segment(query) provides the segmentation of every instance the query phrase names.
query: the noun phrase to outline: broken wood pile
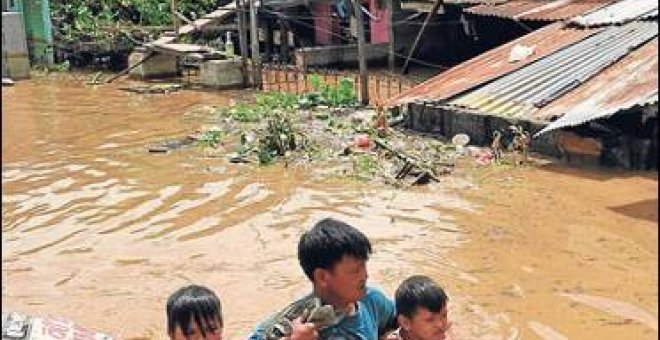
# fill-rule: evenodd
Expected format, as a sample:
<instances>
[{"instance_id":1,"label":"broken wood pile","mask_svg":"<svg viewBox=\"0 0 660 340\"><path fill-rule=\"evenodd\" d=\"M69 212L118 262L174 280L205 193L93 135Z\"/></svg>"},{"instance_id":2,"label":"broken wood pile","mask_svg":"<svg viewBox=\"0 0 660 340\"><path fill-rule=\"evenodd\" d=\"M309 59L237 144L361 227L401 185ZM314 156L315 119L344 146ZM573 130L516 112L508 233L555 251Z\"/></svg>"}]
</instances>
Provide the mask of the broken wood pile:
<instances>
[{"instance_id":1,"label":"broken wood pile","mask_svg":"<svg viewBox=\"0 0 660 340\"><path fill-rule=\"evenodd\" d=\"M301 167L311 169L317 175L323 177L353 178L363 181L375 181L399 187L424 184L433 181L439 181L441 176L453 173L455 160L460 155L453 145L437 139L407 134L393 127L383 130L381 125L387 121L398 121L401 117L383 117L376 109L352 106L337 108L321 105L310 106L308 100L288 93L257 94L254 104L238 104L231 108L220 109L208 107L204 109L211 115L213 123L191 136L202 149L206 157L221 157L232 163L243 163L265 165L279 162L288 167Z\"/></svg>"}]
</instances>

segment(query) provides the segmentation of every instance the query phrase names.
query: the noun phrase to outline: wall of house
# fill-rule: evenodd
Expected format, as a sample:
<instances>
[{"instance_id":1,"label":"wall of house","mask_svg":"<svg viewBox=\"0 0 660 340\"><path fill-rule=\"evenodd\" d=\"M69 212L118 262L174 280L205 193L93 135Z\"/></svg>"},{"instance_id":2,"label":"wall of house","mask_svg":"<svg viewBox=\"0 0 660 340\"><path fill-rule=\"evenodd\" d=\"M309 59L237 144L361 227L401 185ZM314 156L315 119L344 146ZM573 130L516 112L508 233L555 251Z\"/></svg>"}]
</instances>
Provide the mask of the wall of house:
<instances>
[{"instance_id":1,"label":"wall of house","mask_svg":"<svg viewBox=\"0 0 660 340\"><path fill-rule=\"evenodd\" d=\"M548 132L532 140L530 150L542 155L558 158L575 165L595 165L638 170L657 170L658 133L657 104L643 109L638 108L618 113L610 118L599 120L578 126ZM541 130L545 124L534 122L510 119L451 109L444 106L425 103L413 103L406 106L406 126L417 131L436 134L449 140L456 134L463 133L469 136L471 145L484 146L490 145L494 131L504 132L505 145L511 137L506 135L509 126L513 124L521 126L532 135ZM563 150L572 149L560 146L562 138L570 135L573 150L577 148L577 153L572 152L567 155ZM579 146L597 145L602 149L594 156L589 154L594 150L585 150L584 154L580 153Z\"/></svg>"},{"instance_id":2,"label":"wall of house","mask_svg":"<svg viewBox=\"0 0 660 340\"><path fill-rule=\"evenodd\" d=\"M332 5L327 3L317 2L311 5L314 22L315 32L315 41L316 45L329 45L333 44L333 27L334 29L332 14Z\"/></svg>"},{"instance_id":3,"label":"wall of house","mask_svg":"<svg viewBox=\"0 0 660 340\"><path fill-rule=\"evenodd\" d=\"M374 44L383 43L389 43L390 15L390 11L386 7L384 0L369 0L369 10L372 15L377 19L373 20L370 20L370 42Z\"/></svg>"}]
</instances>

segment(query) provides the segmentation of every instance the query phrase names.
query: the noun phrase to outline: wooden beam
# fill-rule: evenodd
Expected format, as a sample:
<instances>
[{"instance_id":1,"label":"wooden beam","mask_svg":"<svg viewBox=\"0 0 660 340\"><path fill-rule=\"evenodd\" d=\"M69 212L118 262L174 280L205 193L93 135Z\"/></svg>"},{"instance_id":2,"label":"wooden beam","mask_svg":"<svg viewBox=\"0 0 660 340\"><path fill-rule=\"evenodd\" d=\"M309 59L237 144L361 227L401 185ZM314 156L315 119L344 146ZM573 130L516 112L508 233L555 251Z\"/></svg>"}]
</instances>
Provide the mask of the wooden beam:
<instances>
[{"instance_id":1,"label":"wooden beam","mask_svg":"<svg viewBox=\"0 0 660 340\"><path fill-rule=\"evenodd\" d=\"M258 20L257 15L256 0L248 0L250 7L250 20L251 28L250 26L251 42L252 65L253 67L253 78L254 84L256 88L261 89L261 64L259 47L258 30Z\"/></svg>"},{"instance_id":2,"label":"wooden beam","mask_svg":"<svg viewBox=\"0 0 660 340\"><path fill-rule=\"evenodd\" d=\"M353 7L356 20L357 27L358 53L359 70L360 88L360 100L363 105L368 105L369 101L369 86L368 81L367 58L363 13L361 7L360 0L352 0Z\"/></svg>"},{"instance_id":3,"label":"wooden beam","mask_svg":"<svg viewBox=\"0 0 660 340\"><path fill-rule=\"evenodd\" d=\"M429 23L431 18L435 15L439 8L444 2L443 0L436 0L436 1L428 15L425 20L411 48L402 68L401 73L406 74L408 70L409 63L417 48L419 42L425 30Z\"/></svg>"}]
</instances>

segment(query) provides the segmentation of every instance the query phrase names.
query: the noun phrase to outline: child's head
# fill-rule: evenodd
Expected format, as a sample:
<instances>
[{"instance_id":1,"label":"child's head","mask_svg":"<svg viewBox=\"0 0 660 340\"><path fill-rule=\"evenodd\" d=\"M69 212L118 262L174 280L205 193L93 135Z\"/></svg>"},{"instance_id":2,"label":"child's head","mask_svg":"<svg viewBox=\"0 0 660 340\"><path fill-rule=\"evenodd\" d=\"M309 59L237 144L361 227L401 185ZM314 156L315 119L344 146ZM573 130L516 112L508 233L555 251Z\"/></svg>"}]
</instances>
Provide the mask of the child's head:
<instances>
[{"instance_id":1,"label":"child's head","mask_svg":"<svg viewBox=\"0 0 660 340\"><path fill-rule=\"evenodd\" d=\"M167 314L168 332L170 339L174 340L195 339L208 339L221 340L223 322L221 305L220 301L214 292L206 287L195 285L190 285L181 288L174 292L168 299L166 309Z\"/></svg>"},{"instance_id":2,"label":"child's head","mask_svg":"<svg viewBox=\"0 0 660 340\"><path fill-rule=\"evenodd\" d=\"M313 283L316 289L323 293L330 303L343 304L356 302L363 297L366 291L366 284L367 276L366 263L371 252L371 245L366 236L357 229L343 222L329 218L317 222L314 227L301 236L298 246L298 258L301 266L306 275Z\"/></svg>"},{"instance_id":3,"label":"child's head","mask_svg":"<svg viewBox=\"0 0 660 340\"><path fill-rule=\"evenodd\" d=\"M401 283L397 289L395 295L395 301L398 321L403 333L405 333L407 338L417 340L433 340L444 339L449 324L447 316L447 296L441 287L428 277L420 275L416 275L408 278Z\"/></svg>"}]
</instances>

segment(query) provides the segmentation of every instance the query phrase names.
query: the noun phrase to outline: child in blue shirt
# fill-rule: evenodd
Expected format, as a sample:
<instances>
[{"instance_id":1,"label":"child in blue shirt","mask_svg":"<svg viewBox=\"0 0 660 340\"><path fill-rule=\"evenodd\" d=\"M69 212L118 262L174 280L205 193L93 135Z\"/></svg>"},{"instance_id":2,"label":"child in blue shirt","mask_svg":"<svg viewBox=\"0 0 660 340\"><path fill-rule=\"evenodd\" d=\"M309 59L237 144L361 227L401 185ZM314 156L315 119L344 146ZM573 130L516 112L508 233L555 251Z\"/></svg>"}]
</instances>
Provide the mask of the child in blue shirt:
<instances>
[{"instance_id":1,"label":"child in blue shirt","mask_svg":"<svg viewBox=\"0 0 660 340\"><path fill-rule=\"evenodd\" d=\"M282 338L293 340L324 339L329 340L336 339L377 340L386 333L396 328L396 315L394 303L380 291L366 286L367 276L366 262L372 250L371 245L366 236L357 229L343 222L329 218L317 222L314 227L301 236L298 246L298 257L300 265L312 284L312 293L303 300L313 296L319 298L323 304L331 305L338 316L332 325L321 327L311 322L305 322L300 318L291 320L291 334L284 334ZM272 321L272 317L258 326L250 337L249 340L270 340L274 334L266 334Z\"/></svg>"}]
</instances>

